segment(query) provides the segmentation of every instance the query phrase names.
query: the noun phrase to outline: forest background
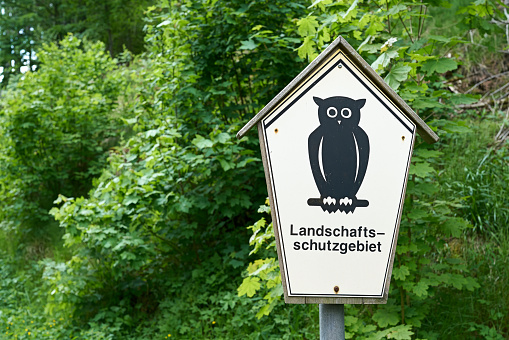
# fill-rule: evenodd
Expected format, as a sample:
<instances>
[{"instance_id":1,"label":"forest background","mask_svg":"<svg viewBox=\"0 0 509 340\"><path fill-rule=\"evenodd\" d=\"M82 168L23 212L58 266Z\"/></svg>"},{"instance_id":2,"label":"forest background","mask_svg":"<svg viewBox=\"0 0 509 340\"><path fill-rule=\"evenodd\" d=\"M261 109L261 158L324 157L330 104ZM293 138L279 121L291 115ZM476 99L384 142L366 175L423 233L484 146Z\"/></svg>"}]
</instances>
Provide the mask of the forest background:
<instances>
[{"instance_id":1,"label":"forest background","mask_svg":"<svg viewBox=\"0 0 509 340\"><path fill-rule=\"evenodd\" d=\"M224 0L60 1L5 0L0 2L0 64L1 68L0 129L0 339L316 339L318 335L318 306L284 305L257 136L254 131L239 141L235 133L335 38L341 34L440 136L440 142L430 145L417 138L409 179L388 304L377 306L346 306L346 330L348 339L509 339L509 205L508 184L509 18L507 0L420 1L380 0L374 1Z\"/></svg>"}]
</instances>

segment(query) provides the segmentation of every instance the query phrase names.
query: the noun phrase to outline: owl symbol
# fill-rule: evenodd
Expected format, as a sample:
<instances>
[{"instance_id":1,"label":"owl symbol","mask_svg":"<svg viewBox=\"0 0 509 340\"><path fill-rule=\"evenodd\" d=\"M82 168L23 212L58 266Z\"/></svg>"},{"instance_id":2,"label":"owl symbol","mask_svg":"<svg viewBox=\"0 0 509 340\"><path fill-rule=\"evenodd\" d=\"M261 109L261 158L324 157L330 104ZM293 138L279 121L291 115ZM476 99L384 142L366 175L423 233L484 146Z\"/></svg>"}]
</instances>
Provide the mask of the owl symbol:
<instances>
[{"instance_id":1,"label":"owl symbol","mask_svg":"<svg viewBox=\"0 0 509 340\"><path fill-rule=\"evenodd\" d=\"M349 213L355 211L356 207L367 207L370 203L366 200L359 200L356 196L365 176L369 158L369 139L364 130L359 126L360 116L360 110L366 103L365 99L356 100L346 97L337 96L324 99L313 97L314 101L318 106L318 116L320 124L308 137L308 146L310 165L315 182L320 194L320 198L310 198L307 203L311 206L321 206L323 210L330 213L338 211Z\"/></svg>"}]
</instances>

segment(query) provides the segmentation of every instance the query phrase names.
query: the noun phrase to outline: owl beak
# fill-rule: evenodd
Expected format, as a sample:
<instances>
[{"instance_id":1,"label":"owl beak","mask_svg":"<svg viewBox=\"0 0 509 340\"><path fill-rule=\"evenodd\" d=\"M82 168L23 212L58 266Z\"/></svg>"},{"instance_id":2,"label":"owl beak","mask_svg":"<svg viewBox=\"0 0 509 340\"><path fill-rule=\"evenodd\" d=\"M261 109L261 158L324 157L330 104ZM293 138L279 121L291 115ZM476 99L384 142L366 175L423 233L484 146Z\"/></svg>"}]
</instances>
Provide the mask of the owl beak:
<instances>
[{"instance_id":1,"label":"owl beak","mask_svg":"<svg viewBox=\"0 0 509 340\"><path fill-rule=\"evenodd\" d=\"M341 122L342 121L337 121L340 126Z\"/></svg>"}]
</instances>

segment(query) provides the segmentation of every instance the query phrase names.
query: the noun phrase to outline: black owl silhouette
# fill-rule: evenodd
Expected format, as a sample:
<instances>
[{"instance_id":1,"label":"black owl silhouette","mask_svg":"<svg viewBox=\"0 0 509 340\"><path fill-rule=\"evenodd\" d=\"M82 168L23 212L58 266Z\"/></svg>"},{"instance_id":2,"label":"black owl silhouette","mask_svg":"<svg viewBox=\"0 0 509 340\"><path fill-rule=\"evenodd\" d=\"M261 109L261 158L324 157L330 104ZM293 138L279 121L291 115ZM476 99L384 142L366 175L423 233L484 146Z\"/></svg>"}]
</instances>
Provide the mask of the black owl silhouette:
<instances>
[{"instance_id":1,"label":"black owl silhouette","mask_svg":"<svg viewBox=\"0 0 509 340\"><path fill-rule=\"evenodd\" d=\"M364 130L359 126L360 116L360 109L365 105L366 99L355 100L347 97L336 96L324 99L312 97L318 106L318 114L320 125L309 135L308 144L309 158L312 172L316 185L320 193L320 198L310 198L307 203L311 206L321 206L324 211L333 212L339 211L349 213L355 211L356 207L365 207L369 205L368 200L358 200L356 196L364 178L369 160L369 139Z\"/></svg>"}]
</instances>

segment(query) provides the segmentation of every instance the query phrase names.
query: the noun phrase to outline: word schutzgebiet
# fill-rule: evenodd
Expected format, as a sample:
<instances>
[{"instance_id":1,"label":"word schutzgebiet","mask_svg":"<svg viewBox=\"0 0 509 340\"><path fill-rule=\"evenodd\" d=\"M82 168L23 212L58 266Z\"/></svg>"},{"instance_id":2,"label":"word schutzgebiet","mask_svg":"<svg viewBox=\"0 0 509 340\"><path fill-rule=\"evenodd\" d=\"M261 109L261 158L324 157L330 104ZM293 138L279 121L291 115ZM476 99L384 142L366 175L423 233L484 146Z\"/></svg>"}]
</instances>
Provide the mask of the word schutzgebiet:
<instances>
[{"instance_id":1,"label":"word schutzgebiet","mask_svg":"<svg viewBox=\"0 0 509 340\"><path fill-rule=\"evenodd\" d=\"M363 226L356 228L348 228L344 226L331 228L323 225L320 227L296 227L292 224L290 227L290 235L304 237L316 237L315 239L311 238L303 241L294 241L293 245L293 249L297 251L329 251L338 252L341 254L346 254L349 252L381 252L382 245L380 241L373 240L378 236L386 233L377 233L375 229L369 229ZM356 237L356 240L351 240L345 241L345 239L351 239ZM326 242L323 238L329 238ZM338 240L338 242L333 241Z\"/></svg>"}]
</instances>

